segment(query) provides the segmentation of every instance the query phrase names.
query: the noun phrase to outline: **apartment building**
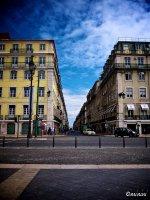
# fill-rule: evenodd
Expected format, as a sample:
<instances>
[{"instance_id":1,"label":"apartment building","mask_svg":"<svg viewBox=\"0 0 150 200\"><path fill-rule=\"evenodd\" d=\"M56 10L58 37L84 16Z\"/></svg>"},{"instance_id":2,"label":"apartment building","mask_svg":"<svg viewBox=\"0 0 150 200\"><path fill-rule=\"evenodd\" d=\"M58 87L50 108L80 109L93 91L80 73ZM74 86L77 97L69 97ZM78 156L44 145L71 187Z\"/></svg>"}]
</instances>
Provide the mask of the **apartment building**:
<instances>
[{"instance_id":1,"label":"apartment building","mask_svg":"<svg viewBox=\"0 0 150 200\"><path fill-rule=\"evenodd\" d=\"M39 127L41 121L46 127L50 127L54 129L58 134L62 128L68 126L68 121L66 108L62 91L61 80L57 60L56 50L54 40L42 40L20 39L11 39L8 34L0 34L0 134L19 134L19 135L28 133L29 117L29 108L30 86L30 80L31 76L29 68L29 63L31 59L31 56L33 56L33 61L35 65L35 71L33 77L33 89L32 110L33 108L32 117L32 132L34 132L34 122L37 117L39 122Z\"/></svg>"},{"instance_id":2,"label":"apartment building","mask_svg":"<svg viewBox=\"0 0 150 200\"><path fill-rule=\"evenodd\" d=\"M113 133L114 127L128 127L141 133L145 134L150 133L150 41L128 41L120 40L114 47L103 68L103 70L99 79L94 85L87 95L87 99L85 113L86 111L85 117L86 115L87 126L91 127L98 133ZM76 127L76 120L74 124Z\"/></svg>"}]
</instances>

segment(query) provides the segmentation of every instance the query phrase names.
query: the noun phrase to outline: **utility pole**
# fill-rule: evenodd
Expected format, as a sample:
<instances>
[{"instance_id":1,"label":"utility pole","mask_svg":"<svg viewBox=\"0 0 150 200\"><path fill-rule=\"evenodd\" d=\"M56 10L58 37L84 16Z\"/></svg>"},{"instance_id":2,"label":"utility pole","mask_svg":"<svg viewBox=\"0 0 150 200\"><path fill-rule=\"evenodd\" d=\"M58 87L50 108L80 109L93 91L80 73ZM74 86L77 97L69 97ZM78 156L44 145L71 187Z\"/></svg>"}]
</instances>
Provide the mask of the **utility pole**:
<instances>
[{"instance_id":1,"label":"utility pole","mask_svg":"<svg viewBox=\"0 0 150 200\"><path fill-rule=\"evenodd\" d=\"M38 125L39 127L39 125L38 121L39 123L38 119L39 120L38 116L38 112L39 98L39 84L40 80L39 71L38 73L38 80L37 89L37 93L36 106L36 115L35 128L35 137L37 137L39 129Z\"/></svg>"}]
</instances>

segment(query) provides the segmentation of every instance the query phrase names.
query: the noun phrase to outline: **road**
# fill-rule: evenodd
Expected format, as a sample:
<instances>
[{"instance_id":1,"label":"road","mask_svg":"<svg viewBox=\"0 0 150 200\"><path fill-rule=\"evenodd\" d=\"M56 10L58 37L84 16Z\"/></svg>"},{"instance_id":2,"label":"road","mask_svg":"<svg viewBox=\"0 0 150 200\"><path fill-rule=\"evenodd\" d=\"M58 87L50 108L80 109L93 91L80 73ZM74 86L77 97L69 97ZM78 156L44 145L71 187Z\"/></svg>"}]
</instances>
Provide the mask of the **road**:
<instances>
[{"instance_id":1,"label":"road","mask_svg":"<svg viewBox=\"0 0 150 200\"><path fill-rule=\"evenodd\" d=\"M107 147L105 148L112 147L119 147L117 148L123 147L123 145L126 147L137 147L142 148L146 146L149 147L150 145L150 138L138 137L140 138L134 138L124 137L124 139L120 137L116 138L112 136L100 136L102 137L96 136L68 136L64 135L66 136L51 136L40 138L31 138L29 141L29 146L32 147L37 147L54 148L52 147L59 148L85 148L92 148ZM6 138L4 143L5 147L16 147L25 148L27 145L27 139L25 138ZM4 146L3 145L3 141L4 140L0 139L0 147Z\"/></svg>"}]
</instances>

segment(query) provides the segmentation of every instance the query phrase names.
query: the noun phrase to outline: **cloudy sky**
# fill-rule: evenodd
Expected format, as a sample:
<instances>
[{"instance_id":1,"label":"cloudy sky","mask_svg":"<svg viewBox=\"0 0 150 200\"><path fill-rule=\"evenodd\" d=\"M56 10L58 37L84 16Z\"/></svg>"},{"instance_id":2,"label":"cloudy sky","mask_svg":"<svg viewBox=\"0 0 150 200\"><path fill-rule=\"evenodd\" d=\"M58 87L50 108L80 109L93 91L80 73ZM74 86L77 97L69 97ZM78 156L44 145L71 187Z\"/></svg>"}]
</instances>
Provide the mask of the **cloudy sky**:
<instances>
[{"instance_id":1,"label":"cloudy sky","mask_svg":"<svg viewBox=\"0 0 150 200\"><path fill-rule=\"evenodd\" d=\"M141 38L150 38L150 0L72 0L1 0L0 7L0 32L9 32L13 38L32 38L55 39L58 56L60 72L61 72L63 90L67 108L70 124L72 124L82 105L86 98L87 93L99 76L103 66L111 50L118 39L118 37Z\"/></svg>"}]
</instances>

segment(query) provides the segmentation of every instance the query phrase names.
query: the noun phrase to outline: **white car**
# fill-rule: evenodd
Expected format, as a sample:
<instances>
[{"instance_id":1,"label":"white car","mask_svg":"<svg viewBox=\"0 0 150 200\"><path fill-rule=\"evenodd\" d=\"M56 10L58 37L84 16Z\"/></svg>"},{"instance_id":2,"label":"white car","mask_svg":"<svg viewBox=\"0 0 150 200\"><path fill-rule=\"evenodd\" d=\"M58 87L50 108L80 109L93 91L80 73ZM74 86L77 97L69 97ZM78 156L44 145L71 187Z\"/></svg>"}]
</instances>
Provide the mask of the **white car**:
<instances>
[{"instance_id":1,"label":"white car","mask_svg":"<svg viewBox=\"0 0 150 200\"><path fill-rule=\"evenodd\" d=\"M83 134L88 135L96 135L95 131L94 131L90 129L87 129L83 131Z\"/></svg>"}]
</instances>

